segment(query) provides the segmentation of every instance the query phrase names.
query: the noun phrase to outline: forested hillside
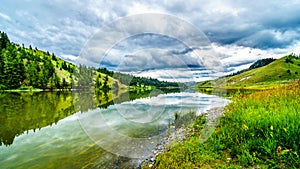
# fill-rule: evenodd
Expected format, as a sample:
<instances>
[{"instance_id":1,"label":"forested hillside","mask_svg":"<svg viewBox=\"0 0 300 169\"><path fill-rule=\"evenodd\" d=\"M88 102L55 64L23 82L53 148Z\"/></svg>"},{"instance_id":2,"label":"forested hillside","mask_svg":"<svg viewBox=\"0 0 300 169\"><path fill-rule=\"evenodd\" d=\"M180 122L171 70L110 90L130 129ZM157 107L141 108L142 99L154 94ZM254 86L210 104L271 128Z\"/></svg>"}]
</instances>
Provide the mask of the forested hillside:
<instances>
[{"instance_id":1,"label":"forested hillside","mask_svg":"<svg viewBox=\"0 0 300 169\"><path fill-rule=\"evenodd\" d=\"M27 47L21 46L10 41L6 33L0 31L0 90L23 89L41 89L46 90L80 88L88 88L93 87L97 90L102 90L106 91L112 89L117 90L121 87L131 86L131 89L150 89L151 87L181 87L185 85L172 82L168 82L160 81L156 79L140 77L135 77L135 76L117 72L110 71L105 68L95 68L82 65L77 66L71 63L65 61L56 56L54 53L45 52L36 48L32 48L32 46Z\"/></svg>"},{"instance_id":2,"label":"forested hillside","mask_svg":"<svg viewBox=\"0 0 300 169\"><path fill-rule=\"evenodd\" d=\"M110 71L105 68L98 68L97 71L108 75L118 80L122 83L128 86L146 86L165 87L184 87L185 85L180 83L172 82L160 81L156 79L150 78L141 77L137 77L132 75L126 74L123 73Z\"/></svg>"},{"instance_id":3,"label":"forested hillside","mask_svg":"<svg viewBox=\"0 0 300 169\"><path fill-rule=\"evenodd\" d=\"M1 36L0 37L0 90L14 89L23 88L37 88L44 89L67 88L71 88L72 84L72 75L75 66L72 64L62 60L53 54L39 50L36 48L34 49L30 46L27 48L11 42L5 32L0 32Z\"/></svg>"}]
</instances>

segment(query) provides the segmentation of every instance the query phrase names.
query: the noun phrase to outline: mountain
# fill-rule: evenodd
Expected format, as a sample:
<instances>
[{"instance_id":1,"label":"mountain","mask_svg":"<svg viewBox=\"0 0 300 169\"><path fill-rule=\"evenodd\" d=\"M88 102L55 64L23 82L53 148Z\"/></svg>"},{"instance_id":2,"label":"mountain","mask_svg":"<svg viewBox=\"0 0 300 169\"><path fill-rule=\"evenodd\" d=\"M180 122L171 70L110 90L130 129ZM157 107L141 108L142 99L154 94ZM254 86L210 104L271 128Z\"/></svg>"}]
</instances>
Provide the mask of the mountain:
<instances>
[{"instance_id":1,"label":"mountain","mask_svg":"<svg viewBox=\"0 0 300 169\"><path fill-rule=\"evenodd\" d=\"M275 60L270 59L256 62L252 65L245 71L241 73L230 76L222 77L215 80L200 82L197 85L197 87L202 88L210 87L233 88L246 88L250 89L274 87L276 85L285 83L290 81L295 80L300 78L300 57L294 54L290 54L279 59Z\"/></svg>"}]
</instances>

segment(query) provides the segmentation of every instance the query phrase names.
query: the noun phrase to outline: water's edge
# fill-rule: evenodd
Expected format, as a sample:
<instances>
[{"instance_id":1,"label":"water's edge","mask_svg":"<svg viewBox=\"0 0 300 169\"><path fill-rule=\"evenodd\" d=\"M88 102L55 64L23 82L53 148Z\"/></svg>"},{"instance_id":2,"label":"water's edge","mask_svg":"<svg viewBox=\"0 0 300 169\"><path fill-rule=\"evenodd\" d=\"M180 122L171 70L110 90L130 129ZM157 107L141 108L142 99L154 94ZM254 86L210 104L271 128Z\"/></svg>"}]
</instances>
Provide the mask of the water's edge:
<instances>
[{"instance_id":1,"label":"water's edge","mask_svg":"<svg viewBox=\"0 0 300 169\"><path fill-rule=\"evenodd\" d=\"M162 153L169 151L171 148L170 144L182 144L184 140L186 140L190 138L194 131L191 127L186 126L182 126L179 128L175 129L175 125L172 125L169 134L162 139L159 144L157 144L155 148L151 151L151 155L150 155L145 158L140 159L136 169L139 169L143 167L143 166L147 166L151 167L155 164L157 156L161 154ZM201 142L203 142L207 140L213 132L212 128L215 129L222 115L223 115L225 106L224 107L220 107L212 108L204 112L197 116L203 115L205 116L207 121L206 121L199 137L200 137ZM194 124L194 121L190 122Z\"/></svg>"}]
</instances>

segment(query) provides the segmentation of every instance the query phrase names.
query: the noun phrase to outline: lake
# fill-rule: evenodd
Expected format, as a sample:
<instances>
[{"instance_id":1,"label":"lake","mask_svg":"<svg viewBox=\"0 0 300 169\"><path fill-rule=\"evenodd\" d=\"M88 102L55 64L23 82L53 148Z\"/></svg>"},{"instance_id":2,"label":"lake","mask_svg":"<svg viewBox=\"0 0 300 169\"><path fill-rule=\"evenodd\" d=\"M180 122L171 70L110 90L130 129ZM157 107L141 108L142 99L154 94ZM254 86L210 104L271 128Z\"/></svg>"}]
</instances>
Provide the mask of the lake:
<instances>
[{"instance_id":1,"label":"lake","mask_svg":"<svg viewBox=\"0 0 300 169\"><path fill-rule=\"evenodd\" d=\"M143 158L147 157L154 148L167 133L170 125L175 120L174 112L186 113L190 111L196 111L198 115L211 108L223 106L228 102L217 96L198 93L191 90L178 92L156 90L152 91L141 91L116 93L67 92L2 93L0 96L0 137L1 141L0 152L0 168L134 168Z\"/></svg>"}]
</instances>

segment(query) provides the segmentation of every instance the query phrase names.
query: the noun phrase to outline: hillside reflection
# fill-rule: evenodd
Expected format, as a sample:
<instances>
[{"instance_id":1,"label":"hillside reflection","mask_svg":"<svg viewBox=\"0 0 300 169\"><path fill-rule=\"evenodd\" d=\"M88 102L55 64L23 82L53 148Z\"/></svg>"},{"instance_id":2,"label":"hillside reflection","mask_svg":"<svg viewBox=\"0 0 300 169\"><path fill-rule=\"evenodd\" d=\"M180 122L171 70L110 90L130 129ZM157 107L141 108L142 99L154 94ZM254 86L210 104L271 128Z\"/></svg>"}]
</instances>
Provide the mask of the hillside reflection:
<instances>
[{"instance_id":1,"label":"hillside reflection","mask_svg":"<svg viewBox=\"0 0 300 169\"><path fill-rule=\"evenodd\" d=\"M77 112L83 113L98 107L105 109L111 105L140 98L152 97L162 93L179 92L178 88L177 90L153 90L121 92L109 91L105 92L101 91L95 92L87 91L65 92L49 92L19 93L8 93L0 94L0 145L8 146L12 144L16 136L18 136L31 130L35 131L47 126L55 125L60 120Z\"/></svg>"}]
</instances>

